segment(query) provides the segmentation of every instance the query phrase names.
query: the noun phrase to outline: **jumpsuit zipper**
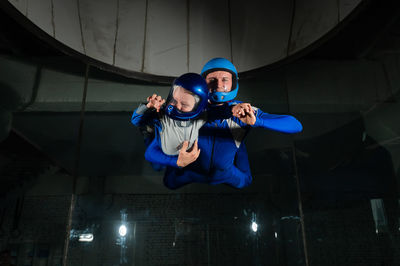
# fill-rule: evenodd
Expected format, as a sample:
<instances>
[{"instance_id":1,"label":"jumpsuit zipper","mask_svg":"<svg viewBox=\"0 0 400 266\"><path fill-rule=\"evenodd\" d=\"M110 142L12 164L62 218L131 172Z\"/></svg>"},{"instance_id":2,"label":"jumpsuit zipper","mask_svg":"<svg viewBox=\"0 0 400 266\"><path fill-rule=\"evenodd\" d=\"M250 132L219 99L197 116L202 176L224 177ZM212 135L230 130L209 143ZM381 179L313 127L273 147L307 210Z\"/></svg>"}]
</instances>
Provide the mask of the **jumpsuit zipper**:
<instances>
[{"instance_id":1,"label":"jumpsuit zipper","mask_svg":"<svg viewBox=\"0 0 400 266\"><path fill-rule=\"evenodd\" d=\"M212 147L210 160L209 169L209 177L211 173L211 168L213 160L214 148L215 141L216 135L216 133L214 133L213 136ZM215 122L215 126L217 127L217 125Z\"/></svg>"}]
</instances>

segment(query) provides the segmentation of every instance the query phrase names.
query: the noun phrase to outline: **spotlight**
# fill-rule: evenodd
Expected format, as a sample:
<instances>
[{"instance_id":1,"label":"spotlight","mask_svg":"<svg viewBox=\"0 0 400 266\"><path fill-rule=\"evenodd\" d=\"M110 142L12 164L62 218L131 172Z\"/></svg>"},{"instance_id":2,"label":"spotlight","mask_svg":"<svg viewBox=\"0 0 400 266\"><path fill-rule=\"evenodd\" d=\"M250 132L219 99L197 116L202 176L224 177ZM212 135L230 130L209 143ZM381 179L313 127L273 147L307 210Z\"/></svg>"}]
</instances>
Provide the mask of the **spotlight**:
<instances>
[{"instance_id":1,"label":"spotlight","mask_svg":"<svg viewBox=\"0 0 400 266\"><path fill-rule=\"evenodd\" d=\"M89 233L85 234L80 234L79 237L78 241L81 242L92 242L94 238L93 234Z\"/></svg>"},{"instance_id":2,"label":"spotlight","mask_svg":"<svg viewBox=\"0 0 400 266\"><path fill-rule=\"evenodd\" d=\"M253 231L253 232L257 232L258 227L257 223L253 221L251 227Z\"/></svg>"},{"instance_id":3,"label":"spotlight","mask_svg":"<svg viewBox=\"0 0 400 266\"><path fill-rule=\"evenodd\" d=\"M119 234L122 238L123 237L126 235L127 231L127 229L125 225L121 225L119 228Z\"/></svg>"}]
</instances>

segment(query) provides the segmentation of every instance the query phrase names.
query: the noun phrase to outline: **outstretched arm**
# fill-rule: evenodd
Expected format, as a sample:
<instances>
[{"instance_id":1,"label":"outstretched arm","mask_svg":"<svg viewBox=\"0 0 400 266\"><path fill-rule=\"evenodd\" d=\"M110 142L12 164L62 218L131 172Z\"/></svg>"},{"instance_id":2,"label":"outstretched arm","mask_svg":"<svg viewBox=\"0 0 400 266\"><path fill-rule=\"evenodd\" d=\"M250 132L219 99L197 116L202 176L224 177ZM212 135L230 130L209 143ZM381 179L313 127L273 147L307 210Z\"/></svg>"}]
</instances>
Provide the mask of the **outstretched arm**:
<instances>
[{"instance_id":1,"label":"outstretched arm","mask_svg":"<svg viewBox=\"0 0 400 266\"><path fill-rule=\"evenodd\" d=\"M303 128L301 123L294 117L290 115L279 115L264 113L260 109L256 109L256 121L253 127L261 127L280 132L285 133L296 133L301 132Z\"/></svg>"},{"instance_id":2,"label":"outstretched arm","mask_svg":"<svg viewBox=\"0 0 400 266\"><path fill-rule=\"evenodd\" d=\"M302 126L300 122L294 117L290 115L277 115L265 113L259 109L251 106L249 103L239 103L232 108L232 115L240 120L243 124L252 126L253 127L260 127L284 133L297 133L302 131Z\"/></svg>"}]
</instances>

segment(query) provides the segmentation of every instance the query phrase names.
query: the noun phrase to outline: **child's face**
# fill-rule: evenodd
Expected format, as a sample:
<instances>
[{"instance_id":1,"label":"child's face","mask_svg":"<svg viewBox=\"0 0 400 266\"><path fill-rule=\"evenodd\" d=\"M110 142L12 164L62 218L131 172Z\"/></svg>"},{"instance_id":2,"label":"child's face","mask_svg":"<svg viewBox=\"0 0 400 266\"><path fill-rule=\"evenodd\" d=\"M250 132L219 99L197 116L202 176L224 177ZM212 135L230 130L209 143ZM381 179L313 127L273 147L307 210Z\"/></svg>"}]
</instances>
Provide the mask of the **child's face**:
<instances>
[{"instance_id":1,"label":"child's face","mask_svg":"<svg viewBox=\"0 0 400 266\"><path fill-rule=\"evenodd\" d=\"M178 88L174 89L173 95L173 99L172 99L170 104L176 107L179 111L184 112L188 112L192 111L194 107L196 102L194 97L190 92L185 89L181 87L176 87Z\"/></svg>"}]
</instances>

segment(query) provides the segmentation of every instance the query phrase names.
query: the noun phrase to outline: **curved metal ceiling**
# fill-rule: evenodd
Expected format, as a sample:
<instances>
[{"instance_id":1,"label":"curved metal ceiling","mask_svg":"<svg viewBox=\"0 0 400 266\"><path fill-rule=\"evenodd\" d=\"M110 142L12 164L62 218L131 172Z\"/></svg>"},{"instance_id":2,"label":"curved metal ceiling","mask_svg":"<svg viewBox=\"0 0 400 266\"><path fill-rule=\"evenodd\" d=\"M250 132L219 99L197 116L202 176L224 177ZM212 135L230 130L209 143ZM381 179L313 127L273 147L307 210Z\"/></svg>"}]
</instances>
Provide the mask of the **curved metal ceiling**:
<instances>
[{"instance_id":1,"label":"curved metal ceiling","mask_svg":"<svg viewBox=\"0 0 400 266\"><path fill-rule=\"evenodd\" d=\"M240 72L249 71L276 63L308 47L335 27L360 4L363 0L250 0L246 1L238 0L203 1L185 0L47 0L8 0L18 11L50 36L80 54L85 55L106 66L127 72L159 76L177 76L185 72L199 72L203 64L213 57L224 57L232 60Z\"/></svg>"}]
</instances>

